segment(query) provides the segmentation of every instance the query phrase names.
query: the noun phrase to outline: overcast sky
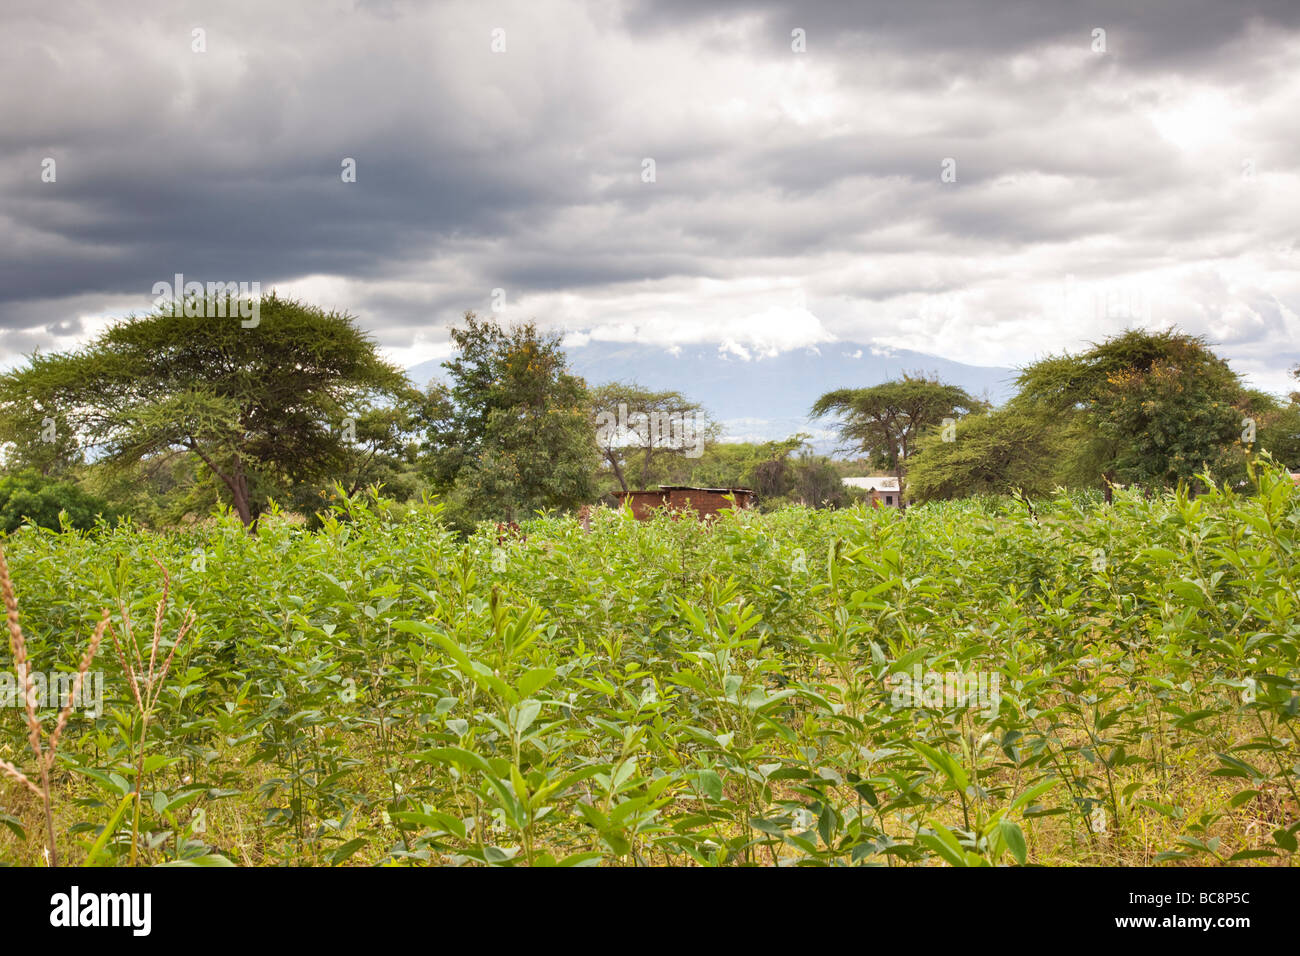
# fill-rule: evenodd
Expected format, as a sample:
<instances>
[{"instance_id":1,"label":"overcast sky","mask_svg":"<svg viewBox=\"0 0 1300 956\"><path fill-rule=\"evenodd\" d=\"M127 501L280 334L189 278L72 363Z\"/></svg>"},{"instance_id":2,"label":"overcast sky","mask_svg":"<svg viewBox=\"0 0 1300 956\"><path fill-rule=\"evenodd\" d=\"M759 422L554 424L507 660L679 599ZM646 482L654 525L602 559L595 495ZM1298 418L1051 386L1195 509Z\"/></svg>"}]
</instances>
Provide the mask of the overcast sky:
<instances>
[{"instance_id":1,"label":"overcast sky","mask_svg":"<svg viewBox=\"0 0 1300 956\"><path fill-rule=\"evenodd\" d=\"M8 367L35 348L70 348L122 314L147 310L159 280L252 281L354 314L403 365L446 354L446 326L466 309L493 312L493 289L504 289L503 319L533 319L570 336L718 348L738 361L839 340L915 349L979 365L1016 365L1135 326L1176 326L1207 337L1253 384L1283 392L1300 350L1300 4L1290 0L1083 3L1078 0L984 3L957 0L878 3L672 0L415 3L402 0L94 3L0 0L0 363ZM347 158L356 161L356 182L342 181Z\"/></svg>"}]
</instances>

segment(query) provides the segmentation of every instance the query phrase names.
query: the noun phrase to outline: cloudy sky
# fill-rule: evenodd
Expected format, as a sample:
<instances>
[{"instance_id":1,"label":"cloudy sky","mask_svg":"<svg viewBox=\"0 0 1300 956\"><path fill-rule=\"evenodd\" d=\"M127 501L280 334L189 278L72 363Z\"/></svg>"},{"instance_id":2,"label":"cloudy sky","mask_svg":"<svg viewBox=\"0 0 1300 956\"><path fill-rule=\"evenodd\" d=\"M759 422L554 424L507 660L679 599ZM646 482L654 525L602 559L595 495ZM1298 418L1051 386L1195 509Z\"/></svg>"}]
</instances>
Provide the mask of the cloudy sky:
<instances>
[{"instance_id":1,"label":"cloudy sky","mask_svg":"<svg viewBox=\"0 0 1300 956\"><path fill-rule=\"evenodd\" d=\"M648 0L429 3L377 0L92 3L2 0L0 31L0 366L34 350L75 346L116 317L148 308L159 280L251 281L355 314L394 359L407 365L446 354L446 326L467 308L564 330L573 344L593 339L714 347L740 361L837 341L910 348L974 364L1012 366L1134 326L1178 326L1206 337L1254 384L1282 392L1300 352L1300 7L1292 0L1141 2L912 0L886 3ZM343 182L346 159L355 160L356 182Z\"/></svg>"}]
</instances>

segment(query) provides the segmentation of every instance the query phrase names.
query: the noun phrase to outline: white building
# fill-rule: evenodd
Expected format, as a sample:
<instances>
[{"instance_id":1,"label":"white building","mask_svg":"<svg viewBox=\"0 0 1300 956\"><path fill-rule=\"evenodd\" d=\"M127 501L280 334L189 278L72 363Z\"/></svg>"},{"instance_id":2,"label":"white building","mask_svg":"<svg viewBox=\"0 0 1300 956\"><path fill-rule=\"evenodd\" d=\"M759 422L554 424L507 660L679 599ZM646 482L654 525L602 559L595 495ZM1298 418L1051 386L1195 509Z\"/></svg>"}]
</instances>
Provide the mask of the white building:
<instances>
[{"instance_id":1,"label":"white building","mask_svg":"<svg viewBox=\"0 0 1300 956\"><path fill-rule=\"evenodd\" d=\"M868 491L874 504L889 507L900 507L902 502L899 479L894 476L864 476L860 477L842 477L842 483L846 486Z\"/></svg>"}]
</instances>

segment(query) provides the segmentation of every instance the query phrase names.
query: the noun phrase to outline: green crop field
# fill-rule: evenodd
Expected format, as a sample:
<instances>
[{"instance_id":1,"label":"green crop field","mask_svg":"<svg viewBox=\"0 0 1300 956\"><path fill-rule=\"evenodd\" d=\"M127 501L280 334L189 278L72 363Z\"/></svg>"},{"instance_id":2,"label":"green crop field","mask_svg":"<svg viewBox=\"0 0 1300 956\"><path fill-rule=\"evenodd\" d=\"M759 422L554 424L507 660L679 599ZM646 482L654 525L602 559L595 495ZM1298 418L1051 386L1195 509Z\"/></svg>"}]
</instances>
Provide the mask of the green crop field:
<instances>
[{"instance_id":1,"label":"green crop field","mask_svg":"<svg viewBox=\"0 0 1300 956\"><path fill-rule=\"evenodd\" d=\"M359 497L341 504L319 532L270 514L253 537L233 518L164 534L123 528L84 533L21 529L4 541L32 673L75 672L104 610L110 620L83 686L102 688L102 707L75 708L48 767L51 824L62 863L501 865L882 865L1295 863L1300 820L1298 747L1300 494L1284 472L1264 470L1249 491L1151 497L1121 492L1110 506L1088 497L978 499L895 510L732 512L709 524L667 515L643 523L609 509L595 514L589 535L570 517L539 517L501 540L491 527L463 540L442 528L437 504L408 507ZM0 861L41 863L48 830L24 707L1 707ZM46 754L59 708L48 700L37 710Z\"/></svg>"}]
</instances>

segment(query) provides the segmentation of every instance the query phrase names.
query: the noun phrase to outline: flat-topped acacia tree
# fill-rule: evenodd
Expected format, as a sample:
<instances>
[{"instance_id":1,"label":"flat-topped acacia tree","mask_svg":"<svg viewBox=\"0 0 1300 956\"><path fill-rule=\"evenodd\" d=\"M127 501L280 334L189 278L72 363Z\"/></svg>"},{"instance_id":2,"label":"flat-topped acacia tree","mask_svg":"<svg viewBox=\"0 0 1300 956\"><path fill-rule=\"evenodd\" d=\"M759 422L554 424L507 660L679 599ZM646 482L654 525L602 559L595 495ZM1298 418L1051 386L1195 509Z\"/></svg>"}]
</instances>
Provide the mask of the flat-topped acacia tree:
<instances>
[{"instance_id":1,"label":"flat-topped acacia tree","mask_svg":"<svg viewBox=\"0 0 1300 956\"><path fill-rule=\"evenodd\" d=\"M247 328L234 305L201 309L208 315L174 315L170 308L122 321L77 352L32 355L28 364L0 377L0 441L15 443L37 433L53 419L73 430L94 461L127 466L162 455L192 453L227 489L231 505L245 525L254 529L266 489L331 478L345 472L357 451L348 445L347 419L360 408L409 406L422 400L400 369L380 359L371 340L349 316L273 295L259 299L259 322Z\"/></svg>"},{"instance_id":2,"label":"flat-topped acacia tree","mask_svg":"<svg viewBox=\"0 0 1300 956\"><path fill-rule=\"evenodd\" d=\"M841 420L838 429L841 438L848 448L871 459L874 464L888 468L898 480L900 500L905 496L905 468L922 433L948 417L958 417L987 408L987 404L960 388L923 375L905 374L902 378L863 388L843 388L826 393L817 400L810 413L813 419L836 414Z\"/></svg>"}]
</instances>

